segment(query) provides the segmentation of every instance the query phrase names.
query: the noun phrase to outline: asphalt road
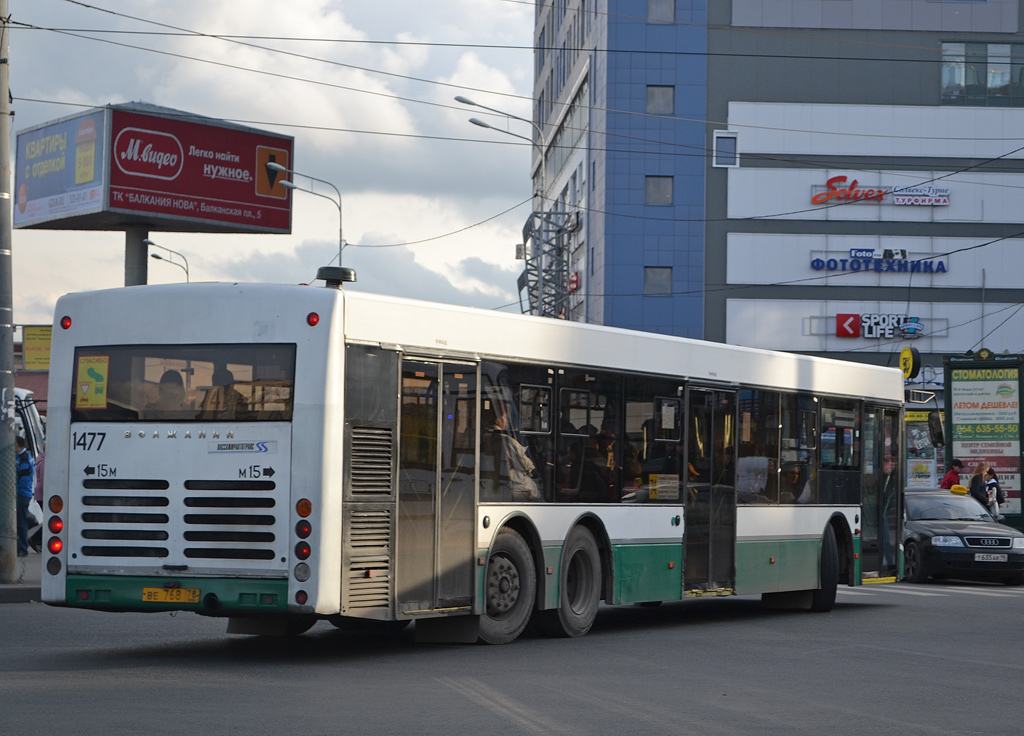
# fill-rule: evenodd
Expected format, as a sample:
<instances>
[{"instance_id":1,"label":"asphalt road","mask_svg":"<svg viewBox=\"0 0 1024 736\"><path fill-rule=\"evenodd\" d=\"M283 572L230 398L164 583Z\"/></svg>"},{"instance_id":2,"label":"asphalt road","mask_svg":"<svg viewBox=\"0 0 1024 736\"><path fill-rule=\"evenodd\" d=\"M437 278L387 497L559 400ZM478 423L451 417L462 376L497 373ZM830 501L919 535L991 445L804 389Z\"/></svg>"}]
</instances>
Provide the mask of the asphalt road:
<instances>
[{"instance_id":1,"label":"asphalt road","mask_svg":"<svg viewBox=\"0 0 1024 736\"><path fill-rule=\"evenodd\" d=\"M836 609L828 614L762 610L754 597L688 601L655 608L603 608L590 635L576 641L529 637L507 646L415 645L411 633L375 638L336 630L323 621L298 640L227 636L224 622L188 614L112 614L51 608L37 603L0 605L0 734L302 734L731 734L1019 734L1024 727L1023 588L961 583L841 588Z\"/></svg>"}]
</instances>

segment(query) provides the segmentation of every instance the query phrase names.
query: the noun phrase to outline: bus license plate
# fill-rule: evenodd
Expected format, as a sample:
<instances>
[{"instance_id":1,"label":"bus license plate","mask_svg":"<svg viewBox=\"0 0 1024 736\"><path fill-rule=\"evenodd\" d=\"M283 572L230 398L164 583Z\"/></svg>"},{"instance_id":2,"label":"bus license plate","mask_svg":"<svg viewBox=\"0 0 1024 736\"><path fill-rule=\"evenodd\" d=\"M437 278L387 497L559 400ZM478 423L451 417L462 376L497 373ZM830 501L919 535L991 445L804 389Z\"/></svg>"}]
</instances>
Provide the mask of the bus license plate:
<instances>
[{"instance_id":1,"label":"bus license plate","mask_svg":"<svg viewBox=\"0 0 1024 736\"><path fill-rule=\"evenodd\" d=\"M1008 558L1007 554L981 553L975 553L975 561L984 562L1007 562Z\"/></svg>"},{"instance_id":2,"label":"bus license plate","mask_svg":"<svg viewBox=\"0 0 1024 736\"><path fill-rule=\"evenodd\" d=\"M192 588L160 588L149 587L143 588L142 595L143 602L185 603L196 604L200 602L200 589Z\"/></svg>"}]
</instances>

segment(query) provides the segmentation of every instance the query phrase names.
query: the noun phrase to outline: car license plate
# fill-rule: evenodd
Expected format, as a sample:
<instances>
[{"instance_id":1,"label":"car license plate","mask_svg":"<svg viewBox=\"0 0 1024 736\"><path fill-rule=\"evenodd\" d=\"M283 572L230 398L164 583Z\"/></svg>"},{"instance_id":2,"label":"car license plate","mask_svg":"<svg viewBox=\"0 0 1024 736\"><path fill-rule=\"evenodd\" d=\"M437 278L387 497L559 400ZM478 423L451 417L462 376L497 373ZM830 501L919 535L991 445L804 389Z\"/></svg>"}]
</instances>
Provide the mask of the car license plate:
<instances>
[{"instance_id":1,"label":"car license plate","mask_svg":"<svg viewBox=\"0 0 1024 736\"><path fill-rule=\"evenodd\" d=\"M142 592L142 600L146 602L199 603L200 599L200 589L192 588L163 588L145 587Z\"/></svg>"},{"instance_id":2,"label":"car license plate","mask_svg":"<svg viewBox=\"0 0 1024 736\"><path fill-rule=\"evenodd\" d=\"M976 553L974 560L980 562L1007 562L1008 558L1007 554L983 553Z\"/></svg>"}]
</instances>

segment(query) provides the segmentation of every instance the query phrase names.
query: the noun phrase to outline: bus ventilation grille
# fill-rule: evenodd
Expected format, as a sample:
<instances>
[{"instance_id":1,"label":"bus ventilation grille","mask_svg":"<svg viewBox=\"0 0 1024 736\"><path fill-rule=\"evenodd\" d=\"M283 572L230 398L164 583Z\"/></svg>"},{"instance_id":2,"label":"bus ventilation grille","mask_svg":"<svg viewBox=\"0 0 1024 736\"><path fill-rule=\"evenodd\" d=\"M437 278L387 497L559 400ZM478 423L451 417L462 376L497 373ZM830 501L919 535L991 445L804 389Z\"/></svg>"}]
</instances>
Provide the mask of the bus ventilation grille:
<instances>
[{"instance_id":1,"label":"bus ventilation grille","mask_svg":"<svg viewBox=\"0 0 1024 736\"><path fill-rule=\"evenodd\" d=\"M348 530L349 561L347 577L347 607L351 609L360 608L388 608L391 590L392 522L390 510L373 511L353 511Z\"/></svg>"},{"instance_id":2,"label":"bus ventilation grille","mask_svg":"<svg viewBox=\"0 0 1024 736\"><path fill-rule=\"evenodd\" d=\"M263 565L279 556L281 524L278 518L274 493L276 482L268 480L188 480L184 482L185 496L176 490L169 496L170 483L165 480L137 479L86 479L82 486L91 492L82 495L81 554L83 558L144 558L202 560L214 566L236 564L240 561L261 561Z\"/></svg>"},{"instance_id":3,"label":"bus ventilation grille","mask_svg":"<svg viewBox=\"0 0 1024 736\"><path fill-rule=\"evenodd\" d=\"M393 489L393 466L394 452L393 431L389 428L364 428L357 427L352 429L352 448L350 461L351 493L356 494L391 494Z\"/></svg>"}]
</instances>

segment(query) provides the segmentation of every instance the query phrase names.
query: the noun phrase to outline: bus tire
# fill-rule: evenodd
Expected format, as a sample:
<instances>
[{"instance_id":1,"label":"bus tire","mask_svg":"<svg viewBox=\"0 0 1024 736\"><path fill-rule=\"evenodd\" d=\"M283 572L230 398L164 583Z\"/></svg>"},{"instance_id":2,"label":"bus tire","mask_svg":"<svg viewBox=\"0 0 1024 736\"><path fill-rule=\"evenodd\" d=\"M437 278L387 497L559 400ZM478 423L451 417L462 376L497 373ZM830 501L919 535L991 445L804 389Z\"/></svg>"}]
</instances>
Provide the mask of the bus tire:
<instances>
[{"instance_id":1,"label":"bus tire","mask_svg":"<svg viewBox=\"0 0 1024 736\"><path fill-rule=\"evenodd\" d=\"M488 561L485 580L484 613L480 618L479 639L487 644L504 644L514 641L523 631L530 619L536 594L536 571L533 557L528 545L514 529L504 528L495 536Z\"/></svg>"},{"instance_id":2,"label":"bus tire","mask_svg":"<svg viewBox=\"0 0 1024 736\"><path fill-rule=\"evenodd\" d=\"M596 618L601 594L601 561L597 544L591 532L583 526L577 526L570 533L563 548L559 582L559 604L556 609L540 611L537 618L539 628L545 635L561 637L580 637L589 632Z\"/></svg>"},{"instance_id":3,"label":"bus tire","mask_svg":"<svg viewBox=\"0 0 1024 736\"><path fill-rule=\"evenodd\" d=\"M833 609L836 598L838 582L838 550L834 530L830 524L826 529L822 539L820 558L820 587L812 592L811 610L815 612L827 612Z\"/></svg>"}]
</instances>

